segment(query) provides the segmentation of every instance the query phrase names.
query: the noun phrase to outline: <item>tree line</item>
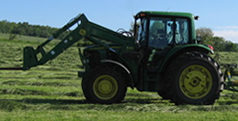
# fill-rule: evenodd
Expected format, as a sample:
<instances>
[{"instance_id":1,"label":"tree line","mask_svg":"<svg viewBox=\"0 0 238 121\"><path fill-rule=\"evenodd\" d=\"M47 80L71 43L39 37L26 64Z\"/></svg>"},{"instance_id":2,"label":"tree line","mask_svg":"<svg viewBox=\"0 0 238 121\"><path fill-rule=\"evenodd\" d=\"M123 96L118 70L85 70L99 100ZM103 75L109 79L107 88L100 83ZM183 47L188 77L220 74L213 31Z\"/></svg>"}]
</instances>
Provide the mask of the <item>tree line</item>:
<instances>
[{"instance_id":1,"label":"tree line","mask_svg":"<svg viewBox=\"0 0 238 121\"><path fill-rule=\"evenodd\" d=\"M201 43L206 44L213 46L215 51L226 51L230 52L233 51L238 52L238 44L236 43L234 43L230 41L225 40L223 37L215 36L214 35L214 34L210 28L198 28L196 31L197 36L199 36L200 37Z\"/></svg>"},{"instance_id":2,"label":"tree line","mask_svg":"<svg viewBox=\"0 0 238 121\"><path fill-rule=\"evenodd\" d=\"M15 34L31 36L41 37L45 38L50 36L57 30L59 29L57 28L55 28L47 26L35 25L31 25L27 22L18 22L20 23L11 22L4 20L2 21L0 21L0 33L4 33Z\"/></svg>"}]
</instances>

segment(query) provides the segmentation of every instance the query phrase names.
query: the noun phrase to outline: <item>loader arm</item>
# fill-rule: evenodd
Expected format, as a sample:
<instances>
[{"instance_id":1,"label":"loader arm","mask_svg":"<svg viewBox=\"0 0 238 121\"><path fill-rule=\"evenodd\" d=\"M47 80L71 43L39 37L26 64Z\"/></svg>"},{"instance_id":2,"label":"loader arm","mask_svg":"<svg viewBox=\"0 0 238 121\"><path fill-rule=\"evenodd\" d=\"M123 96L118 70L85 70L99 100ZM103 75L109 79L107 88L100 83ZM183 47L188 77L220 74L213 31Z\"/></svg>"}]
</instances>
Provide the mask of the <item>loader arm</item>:
<instances>
[{"instance_id":1,"label":"loader arm","mask_svg":"<svg viewBox=\"0 0 238 121\"><path fill-rule=\"evenodd\" d=\"M85 41L85 40L93 42L95 44L100 45L104 47L110 51L115 51L104 41L108 41L115 44L119 45L123 48L129 45L133 45L133 38L124 36L124 35L118 33L101 26L96 24L89 21L84 14L80 14L80 15L74 18L64 26L60 29L57 31L43 43L40 45L35 49L32 47L26 47L24 48L23 61L23 70L27 70L38 65L42 65L51 60L55 58L59 55L65 50L70 47L75 43L79 41ZM77 23L77 27L73 30L69 32L62 40L49 51L47 53L44 49L45 46L50 42L56 38L57 38L65 32L69 30L72 26L76 25ZM41 54L40 58L37 54Z\"/></svg>"}]
</instances>

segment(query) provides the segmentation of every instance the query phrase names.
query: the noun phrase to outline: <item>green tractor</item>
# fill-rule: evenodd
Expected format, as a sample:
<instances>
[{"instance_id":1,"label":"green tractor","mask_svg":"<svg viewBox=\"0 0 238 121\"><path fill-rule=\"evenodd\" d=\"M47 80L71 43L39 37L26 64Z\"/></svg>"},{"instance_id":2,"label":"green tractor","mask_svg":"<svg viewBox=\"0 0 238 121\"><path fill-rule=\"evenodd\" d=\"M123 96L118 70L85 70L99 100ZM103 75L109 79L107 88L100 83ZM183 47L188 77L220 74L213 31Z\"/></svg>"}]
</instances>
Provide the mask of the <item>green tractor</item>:
<instances>
[{"instance_id":1,"label":"green tractor","mask_svg":"<svg viewBox=\"0 0 238 121\"><path fill-rule=\"evenodd\" d=\"M87 19L85 15L81 14L73 19L49 38L48 40L40 45L35 49L32 47L24 47L24 60L23 69L27 70L35 66L44 64L50 60L54 59L66 49L79 41L89 41L93 43L89 46L79 47L79 53L84 70L78 73L79 77L82 77L82 89L87 101L94 103L108 104L121 102L124 98L128 87L135 88L140 91L146 91L157 92L163 99L169 99L176 104L189 104L202 105L213 104L219 97L223 83L222 73L219 64L214 61L208 54L213 53L212 47L198 43L195 32L194 21L196 17L189 13L169 12L164 12L142 11L135 15L134 34L124 31L118 33L91 22ZM66 31L64 39L51 50L46 52L43 47ZM78 26L70 31L67 30L76 24ZM41 56L36 55L41 54Z\"/></svg>"}]
</instances>

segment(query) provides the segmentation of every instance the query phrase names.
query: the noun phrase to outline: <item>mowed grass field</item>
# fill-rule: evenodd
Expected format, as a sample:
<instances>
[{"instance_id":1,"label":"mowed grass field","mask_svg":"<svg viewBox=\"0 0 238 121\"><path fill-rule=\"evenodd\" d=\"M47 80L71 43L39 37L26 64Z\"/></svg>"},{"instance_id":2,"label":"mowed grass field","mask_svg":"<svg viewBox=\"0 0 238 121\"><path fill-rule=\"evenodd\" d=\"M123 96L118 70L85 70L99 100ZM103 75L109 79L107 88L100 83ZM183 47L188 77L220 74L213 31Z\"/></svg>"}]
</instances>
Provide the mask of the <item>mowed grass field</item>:
<instances>
[{"instance_id":1,"label":"mowed grass field","mask_svg":"<svg viewBox=\"0 0 238 121\"><path fill-rule=\"evenodd\" d=\"M33 68L27 71L0 71L0 121L51 121L58 120L63 121L67 120L80 121L128 121L234 121L238 120L238 92L223 91L220 98L214 105L203 106L183 105L177 106L167 100L163 100L156 93L144 92L139 92L128 88L127 94L125 99L122 103L109 105L91 104L86 103L81 87L81 79L77 77L77 72L81 69L78 67L81 63L78 54L77 47L73 46L67 50L56 59L47 63L47 64ZM22 57L23 47L28 46L33 46L35 47L45 39L42 38L38 38L22 36L17 36L16 40L8 40L8 35L4 34L0 34L0 67L22 67ZM238 53L231 53L221 52L221 57L224 62L231 63L238 63L237 59Z\"/></svg>"}]
</instances>

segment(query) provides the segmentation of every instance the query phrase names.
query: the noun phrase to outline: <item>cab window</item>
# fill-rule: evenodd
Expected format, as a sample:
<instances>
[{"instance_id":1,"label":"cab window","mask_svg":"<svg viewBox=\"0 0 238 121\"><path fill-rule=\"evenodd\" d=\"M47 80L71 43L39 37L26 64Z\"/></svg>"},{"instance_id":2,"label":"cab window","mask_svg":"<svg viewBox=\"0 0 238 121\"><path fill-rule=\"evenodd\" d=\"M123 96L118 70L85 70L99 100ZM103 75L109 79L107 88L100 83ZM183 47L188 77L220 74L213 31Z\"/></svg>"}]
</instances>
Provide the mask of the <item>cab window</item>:
<instances>
[{"instance_id":1,"label":"cab window","mask_svg":"<svg viewBox=\"0 0 238 121\"><path fill-rule=\"evenodd\" d=\"M188 43L189 38L188 29L188 20L186 19L177 19L161 17L155 17L150 19L149 28L149 35L148 46L152 48L161 49L162 49L166 47L171 44L183 44Z\"/></svg>"},{"instance_id":2,"label":"cab window","mask_svg":"<svg viewBox=\"0 0 238 121\"><path fill-rule=\"evenodd\" d=\"M139 19L136 23L138 26L136 33L136 39L137 43L140 43L142 45L140 46L145 46L146 44L146 31L147 27L146 29L147 23L147 19L143 18L144 19Z\"/></svg>"},{"instance_id":3,"label":"cab window","mask_svg":"<svg viewBox=\"0 0 238 121\"><path fill-rule=\"evenodd\" d=\"M188 43L189 39L189 33L187 32L189 32L188 28L189 30L188 21L187 19L176 19L176 24L177 28L176 26L176 31L178 34L179 35L177 39L176 40L176 44L184 44Z\"/></svg>"}]
</instances>

